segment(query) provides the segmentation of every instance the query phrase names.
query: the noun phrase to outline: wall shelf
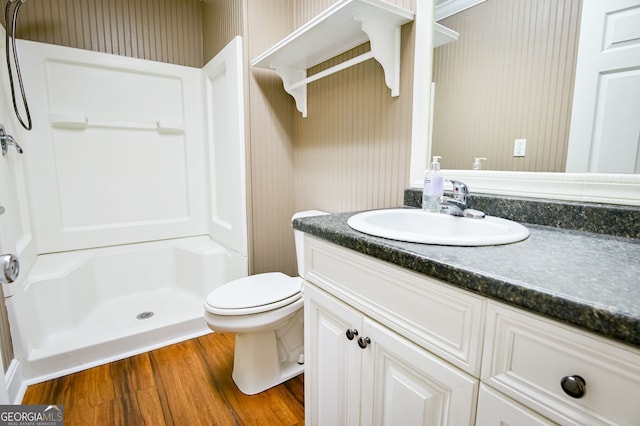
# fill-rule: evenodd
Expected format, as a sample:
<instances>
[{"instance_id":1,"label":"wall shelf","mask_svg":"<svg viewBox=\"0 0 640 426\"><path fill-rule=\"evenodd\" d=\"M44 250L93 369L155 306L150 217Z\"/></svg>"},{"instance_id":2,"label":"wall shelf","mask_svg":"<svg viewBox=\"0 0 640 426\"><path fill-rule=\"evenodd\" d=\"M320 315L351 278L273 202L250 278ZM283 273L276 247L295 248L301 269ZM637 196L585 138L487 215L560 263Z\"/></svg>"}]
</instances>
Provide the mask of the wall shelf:
<instances>
[{"instance_id":1,"label":"wall shelf","mask_svg":"<svg viewBox=\"0 0 640 426\"><path fill-rule=\"evenodd\" d=\"M341 0L257 57L251 62L252 66L274 70L283 81L285 90L295 99L297 109L302 113L303 117L307 117L307 84L372 58L376 59L383 67L386 85L391 89L391 96L399 96L400 56L400 27L414 19L414 13L408 10L381 0ZM371 51L311 76L307 78L307 69L319 64L366 42L371 42Z\"/></svg>"},{"instance_id":2,"label":"wall shelf","mask_svg":"<svg viewBox=\"0 0 640 426\"><path fill-rule=\"evenodd\" d=\"M434 30L433 49L438 47L458 40L459 36L459 33L438 23L434 23Z\"/></svg>"},{"instance_id":3,"label":"wall shelf","mask_svg":"<svg viewBox=\"0 0 640 426\"><path fill-rule=\"evenodd\" d=\"M484 2L487 0L436 0L435 5L435 20L439 21L467 9Z\"/></svg>"}]
</instances>

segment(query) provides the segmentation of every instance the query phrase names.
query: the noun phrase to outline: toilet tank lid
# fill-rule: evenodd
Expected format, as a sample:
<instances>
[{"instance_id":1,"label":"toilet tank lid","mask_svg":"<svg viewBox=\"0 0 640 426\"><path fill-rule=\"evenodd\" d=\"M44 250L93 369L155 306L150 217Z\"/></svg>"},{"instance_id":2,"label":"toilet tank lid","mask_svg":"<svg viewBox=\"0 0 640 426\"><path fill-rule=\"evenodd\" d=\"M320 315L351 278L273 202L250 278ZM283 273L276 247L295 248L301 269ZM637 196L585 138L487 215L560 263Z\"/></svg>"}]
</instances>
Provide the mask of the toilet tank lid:
<instances>
[{"instance_id":1,"label":"toilet tank lid","mask_svg":"<svg viewBox=\"0 0 640 426\"><path fill-rule=\"evenodd\" d=\"M217 288L210 292L206 300L207 304L212 307L222 309L244 309L272 304L291 297L302 291L303 279L299 277L291 277L285 274L278 272L253 275L238 279L225 284Z\"/></svg>"},{"instance_id":2,"label":"toilet tank lid","mask_svg":"<svg viewBox=\"0 0 640 426\"><path fill-rule=\"evenodd\" d=\"M292 221L297 218L311 217L314 216L327 215L330 213L326 212L317 210L304 210L306 211L302 211L294 213L292 217Z\"/></svg>"}]
</instances>

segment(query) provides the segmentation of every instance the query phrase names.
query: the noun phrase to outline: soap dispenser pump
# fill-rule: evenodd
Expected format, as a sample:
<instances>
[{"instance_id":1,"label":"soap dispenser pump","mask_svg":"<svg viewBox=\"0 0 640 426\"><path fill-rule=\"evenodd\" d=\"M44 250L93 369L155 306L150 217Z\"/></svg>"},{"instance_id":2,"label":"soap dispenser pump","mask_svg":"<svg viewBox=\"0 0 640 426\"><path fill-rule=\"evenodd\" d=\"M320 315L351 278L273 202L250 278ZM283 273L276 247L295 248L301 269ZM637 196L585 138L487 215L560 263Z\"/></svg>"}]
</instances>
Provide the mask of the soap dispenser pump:
<instances>
[{"instance_id":1,"label":"soap dispenser pump","mask_svg":"<svg viewBox=\"0 0 640 426\"><path fill-rule=\"evenodd\" d=\"M486 160L488 159L484 157L476 157L472 167L473 170L480 170L482 169L482 165L481 161Z\"/></svg>"},{"instance_id":2,"label":"soap dispenser pump","mask_svg":"<svg viewBox=\"0 0 640 426\"><path fill-rule=\"evenodd\" d=\"M444 180L440 172L440 162L441 156L433 156L432 162L430 168L425 175L423 193L422 208L424 211L435 212L440 212L440 199L443 195L444 184Z\"/></svg>"}]
</instances>

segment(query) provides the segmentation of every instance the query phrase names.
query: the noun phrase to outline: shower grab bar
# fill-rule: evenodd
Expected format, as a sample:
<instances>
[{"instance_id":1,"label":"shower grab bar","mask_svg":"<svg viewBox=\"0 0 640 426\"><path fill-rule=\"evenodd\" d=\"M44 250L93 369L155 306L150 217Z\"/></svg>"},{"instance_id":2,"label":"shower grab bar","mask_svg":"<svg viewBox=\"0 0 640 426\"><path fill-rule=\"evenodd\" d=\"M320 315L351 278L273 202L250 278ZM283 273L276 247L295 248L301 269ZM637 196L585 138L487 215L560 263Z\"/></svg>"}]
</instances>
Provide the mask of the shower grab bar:
<instances>
[{"instance_id":1,"label":"shower grab bar","mask_svg":"<svg viewBox=\"0 0 640 426\"><path fill-rule=\"evenodd\" d=\"M16 149L19 154L22 154L24 151L12 135L6 133L4 126L0 123L0 141L2 156L6 155L8 151L8 146L11 145L15 146Z\"/></svg>"},{"instance_id":2,"label":"shower grab bar","mask_svg":"<svg viewBox=\"0 0 640 426\"><path fill-rule=\"evenodd\" d=\"M180 134L184 133L184 124L181 122L175 122L163 120L158 120L154 122L142 122L128 121L91 119L84 115L77 114L63 114L53 113L49 115L49 121L54 128L83 130L88 127L109 128L131 129L142 130L154 130L161 134Z\"/></svg>"}]
</instances>

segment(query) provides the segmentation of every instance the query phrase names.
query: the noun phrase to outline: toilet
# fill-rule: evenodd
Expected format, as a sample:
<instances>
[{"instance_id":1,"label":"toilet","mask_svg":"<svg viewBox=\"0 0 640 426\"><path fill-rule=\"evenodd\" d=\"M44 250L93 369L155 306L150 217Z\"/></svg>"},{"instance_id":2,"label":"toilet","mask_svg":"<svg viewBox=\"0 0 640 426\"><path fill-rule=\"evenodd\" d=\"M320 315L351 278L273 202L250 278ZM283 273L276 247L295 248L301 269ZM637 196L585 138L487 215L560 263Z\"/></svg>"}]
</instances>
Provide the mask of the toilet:
<instances>
[{"instance_id":1,"label":"toilet","mask_svg":"<svg viewBox=\"0 0 640 426\"><path fill-rule=\"evenodd\" d=\"M303 308L303 279L299 277L291 277L279 272L272 272L245 277L227 283L215 289L207 296L205 304L205 319L210 329L235 333L235 348L232 378L242 393L249 395L259 393L294 377L303 372L304 355ZM303 276L303 232L294 230L297 261L299 275ZM292 219L327 214L319 211L312 210L295 213Z\"/></svg>"}]
</instances>

